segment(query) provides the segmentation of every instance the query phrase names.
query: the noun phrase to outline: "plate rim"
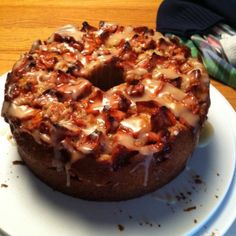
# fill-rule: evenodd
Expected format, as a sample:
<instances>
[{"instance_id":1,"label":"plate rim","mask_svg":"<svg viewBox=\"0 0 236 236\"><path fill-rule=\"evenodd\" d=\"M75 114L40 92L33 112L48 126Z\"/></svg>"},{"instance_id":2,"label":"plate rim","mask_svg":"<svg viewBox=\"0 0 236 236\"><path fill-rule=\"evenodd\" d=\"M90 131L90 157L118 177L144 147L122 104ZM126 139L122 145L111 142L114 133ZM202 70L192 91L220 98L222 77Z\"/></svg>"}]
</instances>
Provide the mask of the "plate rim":
<instances>
[{"instance_id":1,"label":"plate rim","mask_svg":"<svg viewBox=\"0 0 236 236\"><path fill-rule=\"evenodd\" d=\"M236 162L235 162L233 178L223 200L218 208L214 213L207 221L204 225L206 225L210 223L210 227L206 231L201 228L194 233L195 234L204 233L204 230L206 233L209 229L218 228L222 231L219 233L225 234L236 221L236 212L235 210L233 215L231 210L230 206L234 206L235 208L236 200ZM229 115L230 124L235 123L236 125L236 113L234 109L227 99L220 92L220 91L211 84L210 89L214 91L224 102L227 107L227 112ZM232 132L234 137L235 153L236 151L236 126L232 126ZM232 216L232 218L228 218L228 212L230 212ZM226 216L227 217L227 221L225 221ZM223 220L224 224L221 224ZM235 154L235 158L236 160L236 156Z\"/></svg>"}]
</instances>

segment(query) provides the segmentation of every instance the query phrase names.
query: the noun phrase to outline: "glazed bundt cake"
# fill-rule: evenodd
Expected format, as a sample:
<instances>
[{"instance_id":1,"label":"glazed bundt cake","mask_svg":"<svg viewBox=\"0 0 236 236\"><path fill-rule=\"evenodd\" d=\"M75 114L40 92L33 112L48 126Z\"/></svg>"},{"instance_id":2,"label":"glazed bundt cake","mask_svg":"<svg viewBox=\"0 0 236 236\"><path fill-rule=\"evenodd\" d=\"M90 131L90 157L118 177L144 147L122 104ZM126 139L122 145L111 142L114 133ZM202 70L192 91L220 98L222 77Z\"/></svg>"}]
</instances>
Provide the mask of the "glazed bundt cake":
<instances>
[{"instance_id":1,"label":"glazed bundt cake","mask_svg":"<svg viewBox=\"0 0 236 236\"><path fill-rule=\"evenodd\" d=\"M133 198L155 190L167 183L181 172L197 144L200 131L206 118L209 105L209 78L203 65L199 59L191 57L190 50L175 37L168 38L146 27L138 27L124 26L103 22L96 28L84 22L81 29L70 24L61 28L45 41L36 40L31 49L18 60L7 77L2 115L9 124L20 155L30 169L43 181L56 190L79 198L103 201L123 200Z\"/></svg>"}]
</instances>

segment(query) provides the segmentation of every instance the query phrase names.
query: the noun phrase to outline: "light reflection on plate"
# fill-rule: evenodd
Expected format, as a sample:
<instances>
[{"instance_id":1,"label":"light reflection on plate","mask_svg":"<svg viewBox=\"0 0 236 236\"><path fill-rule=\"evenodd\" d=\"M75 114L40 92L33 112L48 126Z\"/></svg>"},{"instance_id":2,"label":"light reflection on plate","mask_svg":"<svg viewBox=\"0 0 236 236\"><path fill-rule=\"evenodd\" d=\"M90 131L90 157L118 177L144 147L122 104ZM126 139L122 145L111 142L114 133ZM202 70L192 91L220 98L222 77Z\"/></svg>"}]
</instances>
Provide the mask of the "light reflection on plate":
<instances>
[{"instance_id":1,"label":"light reflection on plate","mask_svg":"<svg viewBox=\"0 0 236 236\"><path fill-rule=\"evenodd\" d=\"M214 135L209 145L203 148L197 148L185 171L169 184L163 188L153 193L137 199L121 202L106 203L90 202L73 198L52 190L32 175L24 165L13 165L13 161L19 159L14 142L11 140L8 126L1 118L0 123L0 184L8 185L0 187L0 205L1 213L0 228L12 235L36 235L54 235L56 230L56 235L119 235L123 234L130 235L173 235L193 234L200 230L202 234L210 229L207 222L216 211L223 200L228 190L234 173L235 161L235 147L231 121L226 118L231 109L222 96L212 86L211 91L212 103L209 114L209 121L214 128ZM1 104L3 97L4 75L0 81Z\"/></svg>"}]
</instances>

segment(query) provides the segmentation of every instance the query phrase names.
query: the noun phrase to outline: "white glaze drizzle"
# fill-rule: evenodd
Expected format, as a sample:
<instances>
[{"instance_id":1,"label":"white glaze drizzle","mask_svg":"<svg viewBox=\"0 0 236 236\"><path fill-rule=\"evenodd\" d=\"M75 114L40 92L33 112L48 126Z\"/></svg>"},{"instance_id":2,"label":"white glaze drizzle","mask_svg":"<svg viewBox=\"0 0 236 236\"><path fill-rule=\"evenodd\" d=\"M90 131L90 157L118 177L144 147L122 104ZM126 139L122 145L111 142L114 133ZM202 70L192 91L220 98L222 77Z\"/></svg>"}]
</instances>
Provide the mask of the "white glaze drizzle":
<instances>
[{"instance_id":1,"label":"white glaze drizzle","mask_svg":"<svg viewBox=\"0 0 236 236\"><path fill-rule=\"evenodd\" d=\"M83 94L85 92L86 88L91 87L91 83L87 80L81 78L77 78L79 79L75 82L77 83L71 83L67 85L63 85L60 87L58 87L58 90L63 92L63 93L67 94L71 96L73 100L77 100L77 98Z\"/></svg>"},{"instance_id":2,"label":"white glaze drizzle","mask_svg":"<svg viewBox=\"0 0 236 236\"><path fill-rule=\"evenodd\" d=\"M132 150L137 150L138 148L139 147L135 146L135 140L131 135L121 132L123 133L119 133L114 136L115 141L120 144Z\"/></svg>"},{"instance_id":3,"label":"white glaze drizzle","mask_svg":"<svg viewBox=\"0 0 236 236\"><path fill-rule=\"evenodd\" d=\"M80 131L82 129L80 128L76 125L70 120L61 120L57 122L59 123L58 124L61 126L66 128L67 129L76 133Z\"/></svg>"},{"instance_id":4,"label":"white glaze drizzle","mask_svg":"<svg viewBox=\"0 0 236 236\"><path fill-rule=\"evenodd\" d=\"M115 32L114 34L110 35L107 41L106 40L106 45L109 46L115 46L119 44L122 39L124 39L126 41L130 40L133 36L134 35L133 28L129 26L125 27L124 26L124 30L120 32Z\"/></svg>"},{"instance_id":5,"label":"white glaze drizzle","mask_svg":"<svg viewBox=\"0 0 236 236\"><path fill-rule=\"evenodd\" d=\"M11 103L7 109L7 114L10 116L15 117L21 119L28 118L35 115L36 114L36 110L32 108L27 105L17 105L13 102L14 103Z\"/></svg>"},{"instance_id":6,"label":"white glaze drizzle","mask_svg":"<svg viewBox=\"0 0 236 236\"><path fill-rule=\"evenodd\" d=\"M70 174L69 169L70 171L71 166L70 162L69 162L65 164L65 168L66 178L66 186L69 187L70 187L71 183L70 178Z\"/></svg>"},{"instance_id":7,"label":"white glaze drizzle","mask_svg":"<svg viewBox=\"0 0 236 236\"><path fill-rule=\"evenodd\" d=\"M143 166L144 170L144 179L143 186L145 186L146 187L148 183L149 173L150 166L153 159L153 155L148 155L144 157L143 161L139 163L129 172L130 174L134 173L138 169Z\"/></svg>"},{"instance_id":8,"label":"white glaze drizzle","mask_svg":"<svg viewBox=\"0 0 236 236\"><path fill-rule=\"evenodd\" d=\"M155 68L152 72L152 77L153 79L157 79L162 75L164 75L166 78L171 79L176 79L178 77L183 76L183 74L179 74L172 70L173 69L165 68Z\"/></svg>"},{"instance_id":9,"label":"white glaze drizzle","mask_svg":"<svg viewBox=\"0 0 236 236\"><path fill-rule=\"evenodd\" d=\"M138 116L136 115L130 117L121 121L120 124L124 127L131 129L132 131L136 133L137 132L146 132L151 130L151 125L150 120L151 116L148 114L140 113Z\"/></svg>"},{"instance_id":10,"label":"white glaze drizzle","mask_svg":"<svg viewBox=\"0 0 236 236\"><path fill-rule=\"evenodd\" d=\"M82 32L75 27L75 26L68 24L63 27L59 28L55 33L57 33L63 36L68 36L72 37L77 41L81 41L84 34L84 32Z\"/></svg>"}]
</instances>

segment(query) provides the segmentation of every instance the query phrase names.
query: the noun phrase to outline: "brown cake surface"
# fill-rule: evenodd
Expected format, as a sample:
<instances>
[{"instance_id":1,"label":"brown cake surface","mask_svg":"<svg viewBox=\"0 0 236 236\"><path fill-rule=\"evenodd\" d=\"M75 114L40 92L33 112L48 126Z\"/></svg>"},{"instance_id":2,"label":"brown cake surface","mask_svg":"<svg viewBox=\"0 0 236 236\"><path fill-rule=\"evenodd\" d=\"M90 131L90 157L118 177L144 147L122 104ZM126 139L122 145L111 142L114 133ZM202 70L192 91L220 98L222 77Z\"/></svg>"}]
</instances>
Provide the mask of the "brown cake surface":
<instances>
[{"instance_id":1,"label":"brown cake surface","mask_svg":"<svg viewBox=\"0 0 236 236\"><path fill-rule=\"evenodd\" d=\"M5 98L2 110L2 114L10 126L17 143L19 153L29 167L38 177L56 190L81 198L93 200L122 200L136 197L155 190L167 183L181 172L194 149L209 106L209 78L201 62L196 58L191 58L189 49L181 44L176 38L168 38L146 27L121 26L103 22L96 28L84 22L82 28L69 25L59 29L46 42L36 41L29 52L23 55L8 75L5 90Z\"/></svg>"}]
</instances>

